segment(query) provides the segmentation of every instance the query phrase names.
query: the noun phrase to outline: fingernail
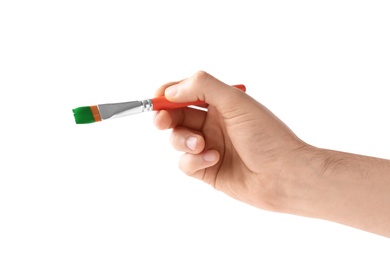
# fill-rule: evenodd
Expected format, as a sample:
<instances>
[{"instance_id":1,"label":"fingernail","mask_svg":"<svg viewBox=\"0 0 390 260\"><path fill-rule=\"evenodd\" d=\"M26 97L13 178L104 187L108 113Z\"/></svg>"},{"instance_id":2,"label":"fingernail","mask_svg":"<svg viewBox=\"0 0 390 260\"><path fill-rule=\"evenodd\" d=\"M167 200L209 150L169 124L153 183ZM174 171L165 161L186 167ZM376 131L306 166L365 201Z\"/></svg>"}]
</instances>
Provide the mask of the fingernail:
<instances>
[{"instance_id":1,"label":"fingernail","mask_svg":"<svg viewBox=\"0 0 390 260\"><path fill-rule=\"evenodd\" d=\"M177 94L178 90L178 86L176 85L172 85L174 86L171 86L166 89L165 90L165 96L172 97L173 97Z\"/></svg>"},{"instance_id":2,"label":"fingernail","mask_svg":"<svg viewBox=\"0 0 390 260\"><path fill-rule=\"evenodd\" d=\"M212 151L208 151L204 153L203 156L203 160L207 162L214 162L217 158L216 152Z\"/></svg>"},{"instance_id":3,"label":"fingernail","mask_svg":"<svg viewBox=\"0 0 390 260\"><path fill-rule=\"evenodd\" d=\"M196 149L197 142L197 138L193 136L191 136L186 139L186 144L189 149L194 150Z\"/></svg>"}]
</instances>

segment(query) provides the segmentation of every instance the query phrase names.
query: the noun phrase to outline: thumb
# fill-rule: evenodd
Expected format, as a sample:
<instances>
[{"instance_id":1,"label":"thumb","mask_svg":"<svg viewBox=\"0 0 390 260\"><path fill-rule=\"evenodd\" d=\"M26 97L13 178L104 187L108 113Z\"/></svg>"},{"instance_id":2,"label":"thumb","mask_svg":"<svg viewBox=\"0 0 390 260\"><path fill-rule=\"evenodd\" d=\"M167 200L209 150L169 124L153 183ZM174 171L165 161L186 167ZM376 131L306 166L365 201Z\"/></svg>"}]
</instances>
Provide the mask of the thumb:
<instances>
[{"instance_id":1,"label":"thumb","mask_svg":"<svg viewBox=\"0 0 390 260\"><path fill-rule=\"evenodd\" d=\"M240 104L240 100L248 98L248 96L242 91L224 83L207 73L202 71L199 71L192 76L180 82L165 89L165 97L170 101L178 103L193 102L200 100L208 104L216 107L218 111L223 112L230 107L230 108L235 104Z\"/></svg>"}]
</instances>

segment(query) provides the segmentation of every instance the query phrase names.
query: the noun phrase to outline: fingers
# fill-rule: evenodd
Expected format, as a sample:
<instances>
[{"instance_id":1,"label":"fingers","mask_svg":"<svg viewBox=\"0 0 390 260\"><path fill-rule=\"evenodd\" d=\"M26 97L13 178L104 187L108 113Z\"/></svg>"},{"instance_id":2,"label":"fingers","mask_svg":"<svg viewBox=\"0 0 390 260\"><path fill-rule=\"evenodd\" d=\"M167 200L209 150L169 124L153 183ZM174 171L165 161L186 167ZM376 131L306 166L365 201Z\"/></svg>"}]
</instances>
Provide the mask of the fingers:
<instances>
[{"instance_id":1,"label":"fingers","mask_svg":"<svg viewBox=\"0 0 390 260\"><path fill-rule=\"evenodd\" d=\"M177 150L185 152L194 154L198 154L202 152L204 150L205 146L205 141L203 136L198 132L190 130L186 128L180 127L173 129L172 134L171 132L170 142L173 147Z\"/></svg>"},{"instance_id":2,"label":"fingers","mask_svg":"<svg viewBox=\"0 0 390 260\"><path fill-rule=\"evenodd\" d=\"M214 150L208 150L198 154L185 153L180 159L179 164L179 168L185 173L190 176L194 177L198 179L204 180L205 169L206 169L213 166L218 163L220 156L218 152Z\"/></svg>"},{"instance_id":3,"label":"fingers","mask_svg":"<svg viewBox=\"0 0 390 260\"><path fill-rule=\"evenodd\" d=\"M207 113L207 112L191 108L182 108L184 109L164 110L159 111L155 114L154 121L155 126L159 129L163 130L176 127L181 126L199 131L202 129Z\"/></svg>"},{"instance_id":4,"label":"fingers","mask_svg":"<svg viewBox=\"0 0 390 260\"><path fill-rule=\"evenodd\" d=\"M179 168L188 175L200 179L204 179L205 169L209 167L213 166L218 163L220 156L218 152L214 150L209 150L205 151L205 141L203 136L198 132L182 127L178 127L173 130L171 136L170 140L171 144L175 149L186 153L180 158L179 164Z\"/></svg>"},{"instance_id":5,"label":"fingers","mask_svg":"<svg viewBox=\"0 0 390 260\"><path fill-rule=\"evenodd\" d=\"M163 96L166 88L172 85L174 85L179 83L183 80L181 80L177 81L169 82L163 85L155 91L155 97Z\"/></svg>"},{"instance_id":6,"label":"fingers","mask_svg":"<svg viewBox=\"0 0 390 260\"><path fill-rule=\"evenodd\" d=\"M206 101L206 103L216 106L220 112L235 110L238 106L242 111L242 104L247 103L242 98L246 96L242 91L225 84L207 73L200 71L189 78L178 81L170 82L165 84L158 89L155 94L157 96L165 95L170 100L174 102L190 102L200 100ZM180 125L189 128L200 131L202 127L207 114L203 111L190 108L183 109L179 109L156 112L154 121L157 128L162 130L164 129L173 128ZM241 100L238 96L242 96Z\"/></svg>"},{"instance_id":7,"label":"fingers","mask_svg":"<svg viewBox=\"0 0 390 260\"><path fill-rule=\"evenodd\" d=\"M216 107L218 111L223 112L227 110L231 110L233 103L236 106L243 104L248 97L240 90L230 86L222 82L205 72L201 71L195 74L191 77L183 80L177 83L166 86L165 93L166 98L173 102L193 102L199 100L205 101L207 103Z\"/></svg>"},{"instance_id":8,"label":"fingers","mask_svg":"<svg viewBox=\"0 0 390 260\"><path fill-rule=\"evenodd\" d=\"M172 118L169 113L169 112L165 110L161 110L161 111L156 112L154 116L154 122L155 126L160 130L163 130L171 128L170 126L172 125Z\"/></svg>"}]
</instances>

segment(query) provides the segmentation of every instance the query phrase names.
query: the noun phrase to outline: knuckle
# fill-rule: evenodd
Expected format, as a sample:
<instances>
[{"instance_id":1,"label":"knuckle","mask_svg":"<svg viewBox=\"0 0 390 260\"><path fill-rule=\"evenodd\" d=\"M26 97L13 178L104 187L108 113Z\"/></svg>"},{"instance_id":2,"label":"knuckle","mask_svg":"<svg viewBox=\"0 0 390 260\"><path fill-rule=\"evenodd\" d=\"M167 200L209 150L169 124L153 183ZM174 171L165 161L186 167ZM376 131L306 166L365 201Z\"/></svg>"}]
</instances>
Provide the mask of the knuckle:
<instances>
[{"instance_id":1,"label":"knuckle","mask_svg":"<svg viewBox=\"0 0 390 260\"><path fill-rule=\"evenodd\" d=\"M188 94L192 96L188 99L194 100L195 99L202 100L204 101L205 99L204 94L202 88L209 82L212 77L211 75L204 71L200 70L201 71L197 71L190 79L190 83L192 84L187 85L188 87L193 89L195 93Z\"/></svg>"},{"instance_id":2,"label":"knuckle","mask_svg":"<svg viewBox=\"0 0 390 260\"><path fill-rule=\"evenodd\" d=\"M211 75L206 72L201 70L197 71L193 76L193 80L196 81L202 82L207 80L210 76Z\"/></svg>"}]
</instances>

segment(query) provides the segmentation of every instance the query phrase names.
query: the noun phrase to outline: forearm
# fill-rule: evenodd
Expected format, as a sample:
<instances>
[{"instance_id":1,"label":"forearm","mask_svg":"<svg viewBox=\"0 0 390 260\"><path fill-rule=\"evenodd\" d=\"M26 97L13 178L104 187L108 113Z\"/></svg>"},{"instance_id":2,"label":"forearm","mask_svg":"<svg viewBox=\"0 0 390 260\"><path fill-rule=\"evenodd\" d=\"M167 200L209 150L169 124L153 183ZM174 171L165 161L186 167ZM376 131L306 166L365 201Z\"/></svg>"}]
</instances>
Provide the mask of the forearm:
<instances>
[{"instance_id":1,"label":"forearm","mask_svg":"<svg viewBox=\"0 0 390 260\"><path fill-rule=\"evenodd\" d=\"M295 182L295 188L289 189L292 200L289 204L290 206L285 210L290 213L311 217L324 219L357 228L381 235L390 237L390 161L382 159L322 149L313 148L309 148L310 152L306 152L300 156L302 160L296 160L295 176L299 176Z\"/></svg>"}]
</instances>

